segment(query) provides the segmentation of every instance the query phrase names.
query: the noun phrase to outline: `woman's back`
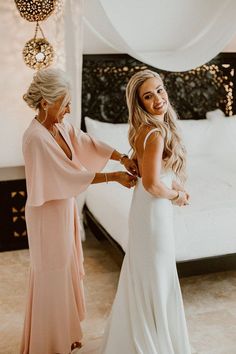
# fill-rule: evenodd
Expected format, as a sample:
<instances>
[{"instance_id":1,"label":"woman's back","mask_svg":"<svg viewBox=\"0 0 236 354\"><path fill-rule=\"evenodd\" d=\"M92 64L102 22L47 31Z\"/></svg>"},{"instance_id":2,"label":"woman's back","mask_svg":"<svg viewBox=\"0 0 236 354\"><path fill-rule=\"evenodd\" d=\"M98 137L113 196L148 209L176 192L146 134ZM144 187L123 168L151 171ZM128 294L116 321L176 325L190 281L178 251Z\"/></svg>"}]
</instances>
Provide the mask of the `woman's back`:
<instances>
[{"instance_id":1,"label":"woman's back","mask_svg":"<svg viewBox=\"0 0 236 354\"><path fill-rule=\"evenodd\" d=\"M137 162L139 170L139 177L143 177L143 163L144 153L146 146L147 142L152 140L156 138L160 133L158 128L151 126L144 125L140 126L135 137L135 153L134 158ZM144 157L147 159L151 159L151 155L149 158L148 154ZM163 160L162 161L162 167L165 164Z\"/></svg>"}]
</instances>

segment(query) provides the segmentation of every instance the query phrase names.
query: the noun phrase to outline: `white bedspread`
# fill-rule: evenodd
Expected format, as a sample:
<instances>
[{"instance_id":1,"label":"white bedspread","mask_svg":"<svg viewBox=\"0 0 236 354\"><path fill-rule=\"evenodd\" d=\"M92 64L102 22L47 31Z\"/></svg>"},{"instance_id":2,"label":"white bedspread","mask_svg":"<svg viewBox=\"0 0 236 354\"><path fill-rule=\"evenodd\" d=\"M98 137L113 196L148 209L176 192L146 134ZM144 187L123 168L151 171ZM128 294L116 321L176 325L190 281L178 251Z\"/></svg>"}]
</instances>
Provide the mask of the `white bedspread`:
<instances>
[{"instance_id":1,"label":"white bedspread","mask_svg":"<svg viewBox=\"0 0 236 354\"><path fill-rule=\"evenodd\" d=\"M220 164L214 156L202 155L204 156L195 156L188 161L189 169L188 189L191 195L191 205L184 208L174 207L174 216L176 239L176 260L180 261L213 256L234 253L236 252L236 165L229 164L225 158L225 164ZM115 183L90 186L86 198L86 203L89 209L100 223L107 231L121 246L125 251L128 240L128 217L129 209L132 197L132 190L126 189Z\"/></svg>"},{"instance_id":2,"label":"white bedspread","mask_svg":"<svg viewBox=\"0 0 236 354\"><path fill-rule=\"evenodd\" d=\"M236 253L236 116L229 118L224 117L223 112L218 110L207 113L207 119L200 121L179 121L188 153L187 164L189 170L187 188L191 196L191 205L183 208L174 207L174 219L176 239L176 259L180 261ZM114 183L89 187L86 199L87 206L100 223L125 251L128 241L128 216L132 195L132 191L124 188ZM128 152L129 146L127 138L128 125L103 123L87 119L86 123L89 133L113 146L120 151ZM109 162L107 169L112 170L118 166Z\"/></svg>"}]
</instances>

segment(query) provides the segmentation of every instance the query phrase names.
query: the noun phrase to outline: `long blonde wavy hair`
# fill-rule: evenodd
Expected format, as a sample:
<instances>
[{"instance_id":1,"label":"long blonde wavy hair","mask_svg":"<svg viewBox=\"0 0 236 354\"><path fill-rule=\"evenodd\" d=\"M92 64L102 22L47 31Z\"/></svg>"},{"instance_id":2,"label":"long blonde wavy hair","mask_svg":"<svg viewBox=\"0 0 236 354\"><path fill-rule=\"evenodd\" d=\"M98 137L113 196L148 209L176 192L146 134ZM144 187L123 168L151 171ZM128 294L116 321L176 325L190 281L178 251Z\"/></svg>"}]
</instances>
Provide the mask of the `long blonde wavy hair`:
<instances>
[{"instance_id":1,"label":"long blonde wavy hair","mask_svg":"<svg viewBox=\"0 0 236 354\"><path fill-rule=\"evenodd\" d=\"M162 80L159 74L150 70L142 70L133 75L129 81L126 90L126 98L129 114L129 142L133 151L133 156L135 155L136 151L135 141L139 127L144 124L149 126L158 128L164 140L164 146L163 159L165 162L165 168L173 171L178 179L183 183L186 181L186 153L177 124L177 115L169 101L167 111L164 115L164 121L159 120L144 110L140 104L139 93L139 89L141 86L147 79L155 77Z\"/></svg>"}]
</instances>

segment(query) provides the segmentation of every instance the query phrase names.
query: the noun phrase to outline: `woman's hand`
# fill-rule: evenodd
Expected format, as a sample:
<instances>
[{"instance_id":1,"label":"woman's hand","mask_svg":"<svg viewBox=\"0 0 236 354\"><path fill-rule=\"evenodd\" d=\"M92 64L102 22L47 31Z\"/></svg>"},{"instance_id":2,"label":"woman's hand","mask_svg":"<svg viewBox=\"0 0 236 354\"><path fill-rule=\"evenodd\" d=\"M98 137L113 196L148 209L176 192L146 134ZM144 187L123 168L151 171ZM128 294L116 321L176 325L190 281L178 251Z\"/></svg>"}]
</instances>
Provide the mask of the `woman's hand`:
<instances>
[{"instance_id":1,"label":"woman's hand","mask_svg":"<svg viewBox=\"0 0 236 354\"><path fill-rule=\"evenodd\" d=\"M179 184L177 181L173 180L172 185L172 187L175 191L180 192L184 192L186 195L187 200L187 204L183 204L185 205L189 204L190 198L190 196L188 192L184 189L183 185ZM172 203L175 204L177 203Z\"/></svg>"},{"instance_id":2,"label":"woman's hand","mask_svg":"<svg viewBox=\"0 0 236 354\"><path fill-rule=\"evenodd\" d=\"M127 154L122 154L116 150L114 150L111 156L111 160L119 161L122 165L124 165L128 172L135 176L139 174L138 167L137 163L135 159L130 159Z\"/></svg>"},{"instance_id":3,"label":"woman's hand","mask_svg":"<svg viewBox=\"0 0 236 354\"><path fill-rule=\"evenodd\" d=\"M122 185L128 188L131 188L135 186L137 181L137 177L129 174L129 173L120 171L115 173L115 180Z\"/></svg>"},{"instance_id":4,"label":"woman's hand","mask_svg":"<svg viewBox=\"0 0 236 354\"><path fill-rule=\"evenodd\" d=\"M124 156L121 160L121 164L123 164L127 170L127 171L131 173L132 175L137 176L139 171L138 170L138 166L136 160L132 159L131 160L128 156Z\"/></svg>"},{"instance_id":5,"label":"woman's hand","mask_svg":"<svg viewBox=\"0 0 236 354\"><path fill-rule=\"evenodd\" d=\"M189 194L184 191L178 191L179 194L177 198L173 200L172 199L172 204L180 206L180 207L183 206L189 205Z\"/></svg>"},{"instance_id":6,"label":"woman's hand","mask_svg":"<svg viewBox=\"0 0 236 354\"><path fill-rule=\"evenodd\" d=\"M185 194L186 193L188 203L189 205L190 200L190 196L184 189Z\"/></svg>"}]
</instances>

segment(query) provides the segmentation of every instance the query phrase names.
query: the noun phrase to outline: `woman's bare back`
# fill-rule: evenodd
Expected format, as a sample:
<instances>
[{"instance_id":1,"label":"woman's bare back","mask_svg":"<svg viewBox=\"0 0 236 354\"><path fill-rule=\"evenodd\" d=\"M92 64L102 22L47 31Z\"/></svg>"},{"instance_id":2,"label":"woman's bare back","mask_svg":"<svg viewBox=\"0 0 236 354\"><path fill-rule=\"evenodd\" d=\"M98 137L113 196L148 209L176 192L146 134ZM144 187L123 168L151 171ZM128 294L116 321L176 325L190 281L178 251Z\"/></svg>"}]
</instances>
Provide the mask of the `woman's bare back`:
<instances>
[{"instance_id":1,"label":"woman's bare back","mask_svg":"<svg viewBox=\"0 0 236 354\"><path fill-rule=\"evenodd\" d=\"M139 176L142 177L142 164L144 149L144 142L147 135L154 127L147 126L141 125L143 126L140 126L137 132L135 139L135 146L136 152L134 156L134 158L137 162L139 170Z\"/></svg>"}]
</instances>

